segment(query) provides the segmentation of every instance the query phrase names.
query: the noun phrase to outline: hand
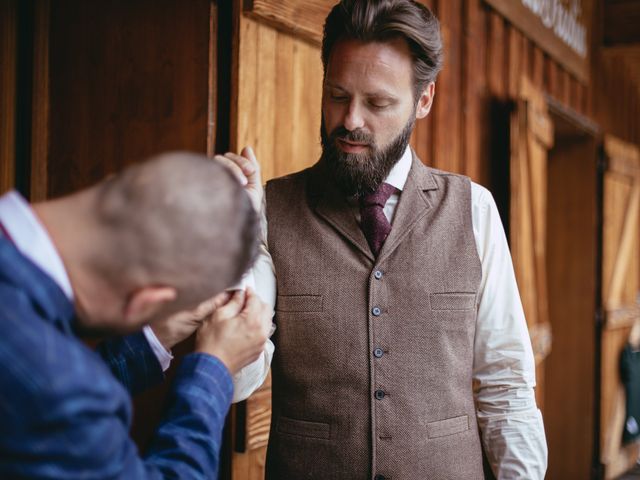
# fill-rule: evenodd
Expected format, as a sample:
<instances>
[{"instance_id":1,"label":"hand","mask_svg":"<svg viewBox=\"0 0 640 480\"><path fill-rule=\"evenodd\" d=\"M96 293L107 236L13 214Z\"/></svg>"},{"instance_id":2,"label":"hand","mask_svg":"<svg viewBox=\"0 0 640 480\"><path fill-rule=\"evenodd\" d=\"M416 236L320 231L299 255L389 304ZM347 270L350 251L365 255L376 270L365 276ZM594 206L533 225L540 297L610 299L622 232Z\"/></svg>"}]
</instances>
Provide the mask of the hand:
<instances>
[{"instance_id":1,"label":"hand","mask_svg":"<svg viewBox=\"0 0 640 480\"><path fill-rule=\"evenodd\" d=\"M221 360L233 375L243 368L258 359L263 350L271 328L271 310L268 305L260 301L257 295L250 288L245 291L236 291L227 303L216 302L216 308L213 314L203 322L197 333L195 347L195 351L209 354L215 356Z\"/></svg>"},{"instance_id":2,"label":"hand","mask_svg":"<svg viewBox=\"0 0 640 480\"><path fill-rule=\"evenodd\" d=\"M231 170L241 183L250 197L253 205L258 213L262 208L263 190L261 176L260 166L251 147L245 147L239 155L230 152L223 155L216 155L214 158Z\"/></svg>"},{"instance_id":3,"label":"hand","mask_svg":"<svg viewBox=\"0 0 640 480\"><path fill-rule=\"evenodd\" d=\"M224 292L203 302L193 310L179 312L165 319L152 324L151 328L162 345L169 351L175 345L190 336L202 324L203 320L211 315L215 309L217 305L223 305L228 302L231 297L230 293Z\"/></svg>"}]
</instances>

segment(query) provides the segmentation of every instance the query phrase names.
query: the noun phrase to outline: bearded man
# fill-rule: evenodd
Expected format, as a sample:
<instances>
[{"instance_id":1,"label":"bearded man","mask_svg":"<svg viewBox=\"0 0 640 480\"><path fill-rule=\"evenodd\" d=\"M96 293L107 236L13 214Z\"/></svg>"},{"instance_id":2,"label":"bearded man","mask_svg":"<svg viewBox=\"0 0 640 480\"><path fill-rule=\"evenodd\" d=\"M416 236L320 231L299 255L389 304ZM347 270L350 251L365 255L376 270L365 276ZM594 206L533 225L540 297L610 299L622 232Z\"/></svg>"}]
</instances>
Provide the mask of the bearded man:
<instances>
[{"instance_id":1,"label":"bearded man","mask_svg":"<svg viewBox=\"0 0 640 480\"><path fill-rule=\"evenodd\" d=\"M277 292L273 366L273 415L267 459L267 479L484 479L482 448L497 479L543 479L546 470L547 450L541 414L536 405L534 359L503 228L491 193L468 178L426 167L407 145L416 120L428 115L435 95L435 80L443 59L438 22L427 8L412 0L343 0L331 10L325 24L323 44L322 157L312 168L266 183L266 211L268 246L275 268ZM257 170L235 157L255 196L261 196ZM256 280L259 285L268 286L268 270L263 270Z\"/></svg>"}]
</instances>

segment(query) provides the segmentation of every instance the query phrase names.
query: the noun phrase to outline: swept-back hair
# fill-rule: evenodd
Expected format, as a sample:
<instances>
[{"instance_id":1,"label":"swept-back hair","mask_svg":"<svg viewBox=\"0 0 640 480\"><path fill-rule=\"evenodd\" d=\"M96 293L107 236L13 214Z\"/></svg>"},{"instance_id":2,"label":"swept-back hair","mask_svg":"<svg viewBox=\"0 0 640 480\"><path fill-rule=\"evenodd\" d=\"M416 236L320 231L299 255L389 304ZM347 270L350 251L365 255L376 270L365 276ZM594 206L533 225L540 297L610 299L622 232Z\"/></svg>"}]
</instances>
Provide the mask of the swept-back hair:
<instances>
[{"instance_id":1,"label":"swept-back hair","mask_svg":"<svg viewBox=\"0 0 640 480\"><path fill-rule=\"evenodd\" d=\"M322 59L325 75L332 50L337 41L347 39L358 40L364 42L383 42L398 38L407 40L413 59L413 76L414 94L419 95L429 83L435 81L443 62L442 44L438 20L427 7L413 0L341 0L331 11L325 20L322 48Z\"/></svg>"}]
</instances>

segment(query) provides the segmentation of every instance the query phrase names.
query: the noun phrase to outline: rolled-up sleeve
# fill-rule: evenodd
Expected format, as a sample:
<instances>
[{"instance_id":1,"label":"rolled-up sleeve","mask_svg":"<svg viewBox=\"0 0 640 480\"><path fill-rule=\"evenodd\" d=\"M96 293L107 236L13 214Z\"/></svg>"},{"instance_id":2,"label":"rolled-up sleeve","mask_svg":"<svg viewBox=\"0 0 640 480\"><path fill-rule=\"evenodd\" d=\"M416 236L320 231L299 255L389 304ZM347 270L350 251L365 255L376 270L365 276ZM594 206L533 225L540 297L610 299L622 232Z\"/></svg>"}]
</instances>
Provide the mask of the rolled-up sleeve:
<instances>
[{"instance_id":1,"label":"rolled-up sleeve","mask_svg":"<svg viewBox=\"0 0 640 480\"><path fill-rule=\"evenodd\" d=\"M496 205L490 193L480 185L473 184L472 195L472 208L474 233L482 270L475 341L473 378L478 420L484 448L493 471L498 479L526 478L533 480L544 478L547 466L547 447L542 417L535 400L535 364L530 340L506 238Z\"/></svg>"}]
</instances>

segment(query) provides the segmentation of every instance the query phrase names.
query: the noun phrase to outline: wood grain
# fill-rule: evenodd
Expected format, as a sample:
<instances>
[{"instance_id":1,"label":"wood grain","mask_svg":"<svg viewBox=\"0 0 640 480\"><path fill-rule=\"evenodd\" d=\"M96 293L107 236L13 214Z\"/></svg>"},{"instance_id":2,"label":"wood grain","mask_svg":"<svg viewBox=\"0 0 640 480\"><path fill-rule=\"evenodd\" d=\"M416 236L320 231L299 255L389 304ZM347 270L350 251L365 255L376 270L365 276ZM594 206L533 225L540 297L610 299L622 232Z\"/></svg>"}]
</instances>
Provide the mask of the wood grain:
<instances>
[{"instance_id":1,"label":"wood grain","mask_svg":"<svg viewBox=\"0 0 640 480\"><path fill-rule=\"evenodd\" d=\"M51 5L50 0L44 0L35 4L33 77L31 139L31 167L30 200L34 202L45 200L49 195L49 174L51 153L50 134L50 108L51 104L50 91L50 19Z\"/></svg>"},{"instance_id":2,"label":"wood grain","mask_svg":"<svg viewBox=\"0 0 640 480\"><path fill-rule=\"evenodd\" d=\"M549 153L547 218L548 222L547 251L547 269L549 300L549 319L553 335L553 347L545 362L544 422L549 451L547 479L590 479L595 425L595 344L596 340L594 324L596 304L596 281L595 276L598 226L596 220L597 138L578 129L572 131L564 127ZM554 123L560 123L560 118L553 114Z\"/></svg>"},{"instance_id":3,"label":"wood grain","mask_svg":"<svg viewBox=\"0 0 640 480\"><path fill-rule=\"evenodd\" d=\"M325 19L331 8L337 3L333 0L244 0L244 12L252 17L293 35L299 38L303 38L319 46L322 39L322 30Z\"/></svg>"},{"instance_id":4,"label":"wood grain","mask_svg":"<svg viewBox=\"0 0 640 480\"><path fill-rule=\"evenodd\" d=\"M9 0L0 3L0 194L14 187L15 181L16 141L16 92L17 70L17 0Z\"/></svg>"},{"instance_id":5,"label":"wood grain","mask_svg":"<svg viewBox=\"0 0 640 480\"><path fill-rule=\"evenodd\" d=\"M462 90L461 79L461 47L460 43L462 6L461 0L450 0L438 3L438 15L440 20L444 47L446 52L444 66L437 83L435 101L433 109L434 135L434 150L433 165L437 168L454 172L462 172L461 144L462 134L461 101Z\"/></svg>"}]
</instances>

